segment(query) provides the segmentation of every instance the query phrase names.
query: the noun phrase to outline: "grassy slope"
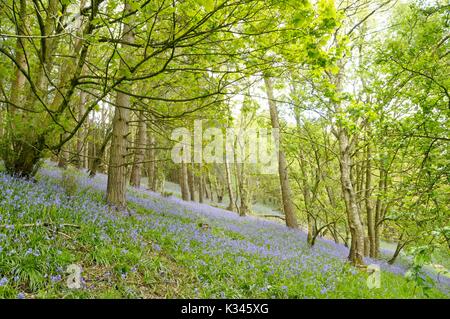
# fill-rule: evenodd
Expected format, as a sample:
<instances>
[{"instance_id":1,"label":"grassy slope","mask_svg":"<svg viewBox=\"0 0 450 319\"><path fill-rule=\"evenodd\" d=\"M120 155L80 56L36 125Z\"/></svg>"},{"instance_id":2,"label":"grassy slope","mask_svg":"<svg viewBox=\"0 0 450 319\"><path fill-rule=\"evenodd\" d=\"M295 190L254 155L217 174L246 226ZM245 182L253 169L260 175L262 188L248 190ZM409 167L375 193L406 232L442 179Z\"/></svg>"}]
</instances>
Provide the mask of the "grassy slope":
<instances>
[{"instance_id":1,"label":"grassy slope","mask_svg":"<svg viewBox=\"0 0 450 319\"><path fill-rule=\"evenodd\" d=\"M435 251L432 257L433 265L426 265L425 267L429 272L450 278L450 259L447 251L441 250L443 251ZM268 215L283 216L282 212L266 204L260 202L252 203L251 213L256 216L261 215ZM392 242L380 241L382 258L389 260L391 258L395 251L397 244ZM179 185L171 182L165 181L164 190L176 197L181 198L181 191ZM210 199L204 199L204 203L215 207L224 208L228 207L229 199L227 195L225 194L221 203L215 201ZM406 255L404 249L397 259L397 263L408 264L413 257ZM143 178L142 185L147 185L147 179ZM274 218L271 220L284 223L278 219ZM307 231L305 226L303 230Z\"/></svg>"},{"instance_id":2,"label":"grassy slope","mask_svg":"<svg viewBox=\"0 0 450 319\"><path fill-rule=\"evenodd\" d=\"M129 195L130 207L134 210L131 215L110 211L103 203L104 176L91 181L74 173L62 176L56 169L43 170L39 183L27 182L0 175L0 261L0 297L7 298L25 297L76 298L144 298L184 297L233 298L249 297L270 298L400 298L425 297L422 289L389 271L383 271L381 289L369 290L366 285L366 274L354 270L343 261L346 251L330 242L322 241L312 250L305 245L303 232L288 230L280 225L251 218L239 218L233 214L204 205L185 203L173 198L167 199L143 190L131 190ZM67 288L65 268L72 263L82 266L83 288L76 290ZM448 295L431 288L427 293L429 297L447 298ZM81 225L80 229L68 226L57 226L66 223ZM201 223L209 225L208 229L198 227ZM44 227L43 222L52 224Z\"/></svg>"}]
</instances>

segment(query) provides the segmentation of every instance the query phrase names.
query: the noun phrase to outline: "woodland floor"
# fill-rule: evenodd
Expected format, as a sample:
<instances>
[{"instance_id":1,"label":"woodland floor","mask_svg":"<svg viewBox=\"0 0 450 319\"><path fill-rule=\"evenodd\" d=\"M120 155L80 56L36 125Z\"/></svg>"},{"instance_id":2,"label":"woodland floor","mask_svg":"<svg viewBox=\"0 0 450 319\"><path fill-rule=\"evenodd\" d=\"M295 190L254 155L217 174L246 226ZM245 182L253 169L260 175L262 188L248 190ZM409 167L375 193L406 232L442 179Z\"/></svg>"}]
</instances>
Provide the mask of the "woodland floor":
<instances>
[{"instance_id":1,"label":"woodland floor","mask_svg":"<svg viewBox=\"0 0 450 319\"><path fill-rule=\"evenodd\" d=\"M404 278L407 268L406 261L390 266L383 260L365 260L381 266L381 288L369 289L366 284L367 274L350 267L346 261L348 248L321 237L313 249L307 246L305 233L301 230L290 230L278 222L265 220L254 216L240 217L236 214L210 205L183 201L175 196L166 197L143 188L128 190L129 212L114 212L105 205L103 197L107 176L100 174L93 179L87 178L85 173L70 169L65 171L55 168L53 163L48 163L40 170L36 182L21 180L0 173L0 298L240 298L421 298L426 297L449 298L450 278L428 271L421 286ZM67 275L66 270L71 263L82 267L82 289L69 289L66 284Z\"/></svg>"}]
</instances>

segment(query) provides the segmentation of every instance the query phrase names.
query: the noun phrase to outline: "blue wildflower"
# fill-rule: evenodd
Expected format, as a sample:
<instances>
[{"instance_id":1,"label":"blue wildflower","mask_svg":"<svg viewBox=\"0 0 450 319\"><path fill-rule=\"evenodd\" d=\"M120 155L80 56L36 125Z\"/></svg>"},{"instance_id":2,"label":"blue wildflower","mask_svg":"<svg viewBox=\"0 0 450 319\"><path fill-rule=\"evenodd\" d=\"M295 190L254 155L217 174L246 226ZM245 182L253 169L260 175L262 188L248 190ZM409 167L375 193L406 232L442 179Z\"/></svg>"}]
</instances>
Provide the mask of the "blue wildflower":
<instances>
[{"instance_id":1,"label":"blue wildflower","mask_svg":"<svg viewBox=\"0 0 450 319\"><path fill-rule=\"evenodd\" d=\"M3 276L0 280L0 287L5 286L8 282L8 278L4 277Z\"/></svg>"}]
</instances>

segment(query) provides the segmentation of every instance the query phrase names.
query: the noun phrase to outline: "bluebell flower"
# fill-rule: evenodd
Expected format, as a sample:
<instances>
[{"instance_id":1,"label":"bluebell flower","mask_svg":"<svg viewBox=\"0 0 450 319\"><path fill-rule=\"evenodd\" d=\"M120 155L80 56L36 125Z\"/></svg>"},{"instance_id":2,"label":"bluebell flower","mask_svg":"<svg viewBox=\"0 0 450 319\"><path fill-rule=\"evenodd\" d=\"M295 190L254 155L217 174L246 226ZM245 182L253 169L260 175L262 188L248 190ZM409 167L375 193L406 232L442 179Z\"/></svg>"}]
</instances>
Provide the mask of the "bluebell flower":
<instances>
[{"instance_id":1,"label":"bluebell flower","mask_svg":"<svg viewBox=\"0 0 450 319\"><path fill-rule=\"evenodd\" d=\"M4 277L3 276L0 280L0 287L5 286L8 282L8 278Z\"/></svg>"}]
</instances>

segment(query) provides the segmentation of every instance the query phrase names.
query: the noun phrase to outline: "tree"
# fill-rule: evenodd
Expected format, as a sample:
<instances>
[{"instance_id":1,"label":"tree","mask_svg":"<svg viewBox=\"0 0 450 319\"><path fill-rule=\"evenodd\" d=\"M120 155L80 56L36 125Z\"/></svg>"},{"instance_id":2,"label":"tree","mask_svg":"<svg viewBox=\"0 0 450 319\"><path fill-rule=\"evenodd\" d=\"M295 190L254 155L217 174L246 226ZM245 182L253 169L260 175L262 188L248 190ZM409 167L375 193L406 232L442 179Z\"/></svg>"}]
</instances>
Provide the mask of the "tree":
<instances>
[{"instance_id":1,"label":"tree","mask_svg":"<svg viewBox=\"0 0 450 319\"><path fill-rule=\"evenodd\" d=\"M132 166L131 174L130 179L130 185L136 187L140 187L141 181L142 169L144 162L144 154L147 144L146 140L147 132L146 124L143 113L144 112L140 111L138 119L138 129L137 133L135 137L135 142L133 148L135 151L135 155L134 162Z\"/></svg>"},{"instance_id":2,"label":"tree","mask_svg":"<svg viewBox=\"0 0 450 319\"><path fill-rule=\"evenodd\" d=\"M297 228L298 226L295 214L295 209L292 200L291 190L290 188L288 170L285 156L280 144L278 151L277 158L278 156L278 168L281 190L282 200L283 204L283 208L286 218L286 226L293 228ZM265 73L264 78L265 87L269 105L270 115L272 128L279 131L280 127L278 116L278 112L273 94L273 86L272 81L269 75ZM278 138L279 142L281 139L279 136Z\"/></svg>"},{"instance_id":3,"label":"tree","mask_svg":"<svg viewBox=\"0 0 450 319\"><path fill-rule=\"evenodd\" d=\"M129 129L130 113L130 96L126 93L118 91L116 97L116 104L114 116L112 124L112 133L110 155L108 170L108 178L106 198L108 203L114 206L118 209L126 209L126 179ZM135 36L131 26L127 22L123 22L122 41L131 45L134 43ZM128 70L128 64L122 55L119 68L119 72L125 74ZM129 2L125 0L124 5L124 14L125 16L131 12L131 6Z\"/></svg>"}]
</instances>

